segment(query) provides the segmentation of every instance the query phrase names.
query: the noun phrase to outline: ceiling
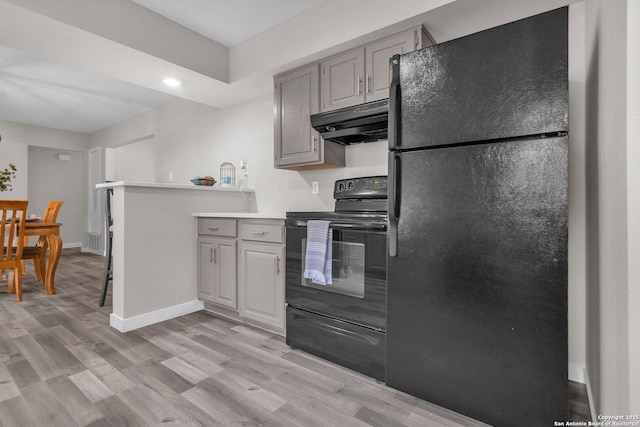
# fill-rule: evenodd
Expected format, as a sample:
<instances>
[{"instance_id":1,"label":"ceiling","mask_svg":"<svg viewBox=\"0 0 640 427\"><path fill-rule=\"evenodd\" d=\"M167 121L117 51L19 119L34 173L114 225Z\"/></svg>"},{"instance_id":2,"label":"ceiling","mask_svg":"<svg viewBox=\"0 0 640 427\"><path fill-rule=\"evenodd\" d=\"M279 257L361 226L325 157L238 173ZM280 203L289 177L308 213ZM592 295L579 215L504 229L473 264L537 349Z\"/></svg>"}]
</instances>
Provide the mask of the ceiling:
<instances>
[{"instance_id":1,"label":"ceiling","mask_svg":"<svg viewBox=\"0 0 640 427\"><path fill-rule=\"evenodd\" d=\"M233 46L257 34L275 26L326 1L324 0L180 0L179 6L175 0L131 0L154 12L227 46Z\"/></svg>"},{"instance_id":2,"label":"ceiling","mask_svg":"<svg viewBox=\"0 0 640 427\"><path fill-rule=\"evenodd\" d=\"M149 110L173 100L175 96L121 80L111 78L4 46L0 39L0 120L86 133L91 133ZM322 3L327 0L179 0L132 0L140 5L175 22L226 46L232 46Z\"/></svg>"},{"instance_id":3,"label":"ceiling","mask_svg":"<svg viewBox=\"0 0 640 427\"><path fill-rule=\"evenodd\" d=\"M45 59L17 50L0 46L0 120L29 124L86 133L90 133L154 108L173 100L173 96L119 80L113 79Z\"/></svg>"},{"instance_id":4,"label":"ceiling","mask_svg":"<svg viewBox=\"0 0 640 427\"><path fill-rule=\"evenodd\" d=\"M86 133L91 133L155 108L177 98L182 98L219 108L226 108L268 93L272 90L272 75L415 25L424 25L438 43L578 1L572 0L400 0L392 3L385 0L111 0L0 0L0 120ZM160 83L165 76L175 76L184 83L178 88L169 88Z\"/></svg>"}]
</instances>

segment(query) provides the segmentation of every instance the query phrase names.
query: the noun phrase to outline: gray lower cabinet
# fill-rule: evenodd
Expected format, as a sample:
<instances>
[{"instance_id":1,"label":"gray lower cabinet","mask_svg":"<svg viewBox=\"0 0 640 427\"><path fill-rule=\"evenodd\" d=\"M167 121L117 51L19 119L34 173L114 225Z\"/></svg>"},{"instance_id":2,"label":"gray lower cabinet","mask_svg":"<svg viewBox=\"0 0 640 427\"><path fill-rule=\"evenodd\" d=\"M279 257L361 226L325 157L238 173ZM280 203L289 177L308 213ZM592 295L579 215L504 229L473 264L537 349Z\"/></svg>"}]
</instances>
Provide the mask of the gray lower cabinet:
<instances>
[{"instance_id":1,"label":"gray lower cabinet","mask_svg":"<svg viewBox=\"0 0 640 427\"><path fill-rule=\"evenodd\" d=\"M213 218L199 218L198 226L198 298L230 309L237 310L237 244L236 240L237 232L237 221L233 219Z\"/></svg>"},{"instance_id":2,"label":"gray lower cabinet","mask_svg":"<svg viewBox=\"0 0 640 427\"><path fill-rule=\"evenodd\" d=\"M318 63L274 77L275 105L274 144L274 167L279 168L297 170L338 167L343 167L345 163L345 155L344 146L332 142L324 141L311 126L309 116L319 112L319 66Z\"/></svg>"},{"instance_id":3,"label":"gray lower cabinet","mask_svg":"<svg viewBox=\"0 0 640 427\"><path fill-rule=\"evenodd\" d=\"M241 294L240 315L246 318L251 319L275 328L284 329L285 310L284 301L284 247L281 245L247 242L242 241L240 245L240 254L239 273Z\"/></svg>"},{"instance_id":4,"label":"gray lower cabinet","mask_svg":"<svg viewBox=\"0 0 640 427\"><path fill-rule=\"evenodd\" d=\"M284 226L282 221L276 220L246 220L240 222L239 232L240 240L239 280L240 314L244 318L253 320L269 326L278 331L285 331L285 303L284 298L285 276L285 269Z\"/></svg>"},{"instance_id":5,"label":"gray lower cabinet","mask_svg":"<svg viewBox=\"0 0 640 427\"><path fill-rule=\"evenodd\" d=\"M198 296L206 303L205 308L214 313L234 320L251 324L283 335L285 331L285 304L284 299L285 277L285 256L284 221L272 219L236 219L198 218Z\"/></svg>"},{"instance_id":6,"label":"gray lower cabinet","mask_svg":"<svg viewBox=\"0 0 640 427\"><path fill-rule=\"evenodd\" d=\"M202 236L198 238L199 268L198 294L199 298L228 308L237 309L237 273L236 269L237 259L237 244L235 240Z\"/></svg>"}]
</instances>

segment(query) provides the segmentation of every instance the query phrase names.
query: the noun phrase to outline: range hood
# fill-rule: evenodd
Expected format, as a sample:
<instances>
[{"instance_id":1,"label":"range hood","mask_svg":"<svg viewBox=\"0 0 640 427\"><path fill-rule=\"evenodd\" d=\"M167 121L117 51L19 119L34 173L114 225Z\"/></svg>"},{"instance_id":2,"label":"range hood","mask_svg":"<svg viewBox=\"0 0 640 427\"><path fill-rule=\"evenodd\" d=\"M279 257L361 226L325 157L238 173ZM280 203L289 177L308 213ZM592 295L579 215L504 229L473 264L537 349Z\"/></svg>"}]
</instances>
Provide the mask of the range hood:
<instances>
[{"instance_id":1,"label":"range hood","mask_svg":"<svg viewBox=\"0 0 640 427\"><path fill-rule=\"evenodd\" d=\"M336 142L344 145L348 145L353 143L370 142L387 139L388 119L388 99L381 100L312 115L310 117L312 127L326 140Z\"/></svg>"}]
</instances>

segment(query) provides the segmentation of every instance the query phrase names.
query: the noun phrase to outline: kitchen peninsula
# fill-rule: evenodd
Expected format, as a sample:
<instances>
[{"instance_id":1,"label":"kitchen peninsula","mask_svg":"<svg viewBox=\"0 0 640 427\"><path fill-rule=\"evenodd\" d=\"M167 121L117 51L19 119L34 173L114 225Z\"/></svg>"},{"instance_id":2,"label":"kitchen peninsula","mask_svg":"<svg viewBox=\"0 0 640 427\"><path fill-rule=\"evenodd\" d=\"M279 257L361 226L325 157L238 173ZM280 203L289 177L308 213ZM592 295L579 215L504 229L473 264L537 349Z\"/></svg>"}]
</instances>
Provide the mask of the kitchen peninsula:
<instances>
[{"instance_id":1,"label":"kitchen peninsula","mask_svg":"<svg viewBox=\"0 0 640 427\"><path fill-rule=\"evenodd\" d=\"M110 325L119 331L124 332L203 309L205 305L197 297L197 222L191 213L208 211L247 213L256 212L256 204L253 190L227 187L214 187L160 183L119 181L95 185L97 189L113 189L111 208L113 219L113 273L112 290L113 310L110 317Z\"/></svg>"}]
</instances>

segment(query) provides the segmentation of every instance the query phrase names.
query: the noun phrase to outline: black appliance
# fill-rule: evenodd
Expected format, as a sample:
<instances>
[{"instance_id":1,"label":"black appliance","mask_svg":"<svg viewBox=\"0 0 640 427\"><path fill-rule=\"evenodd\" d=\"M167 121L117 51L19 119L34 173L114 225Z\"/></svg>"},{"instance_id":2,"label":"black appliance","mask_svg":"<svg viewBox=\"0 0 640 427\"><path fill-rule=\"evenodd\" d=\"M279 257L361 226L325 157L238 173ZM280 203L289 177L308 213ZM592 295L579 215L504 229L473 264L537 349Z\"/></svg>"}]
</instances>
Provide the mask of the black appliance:
<instances>
[{"instance_id":1,"label":"black appliance","mask_svg":"<svg viewBox=\"0 0 640 427\"><path fill-rule=\"evenodd\" d=\"M563 8L393 58L389 118L389 232L386 385L496 426L528 425L545 426L568 417L567 274L568 10Z\"/></svg>"},{"instance_id":2,"label":"black appliance","mask_svg":"<svg viewBox=\"0 0 640 427\"><path fill-rule=\"evenodd\" d=\"M387 176L348 179L336 181L334 188L335 212L287 212L286 217L286 341L289 345L380 380L384 381L386 286L387 228ZM319 285L304 277L307 237L307 225L309 220L329 220L332 239L332 285Z\"/></svg>"},{"instance_id":3,"label":"black appliance","mask_svg":"<svg viewBox=\"0 0 640 427\"><path fill-rule=\"evenodd\" d=\"M323 139L336 142L344 145L348 145L352 143L369 142L387 139L388 117L388 99L385 99L358 105L316 114L310 116L311 124L314 129L319 132Z\"/></svg>"}]
</instances>

